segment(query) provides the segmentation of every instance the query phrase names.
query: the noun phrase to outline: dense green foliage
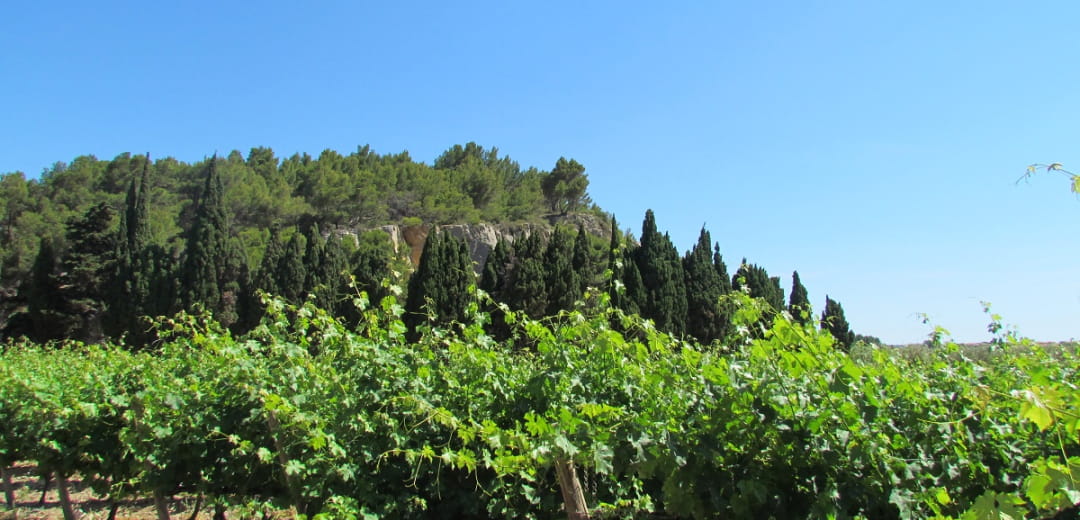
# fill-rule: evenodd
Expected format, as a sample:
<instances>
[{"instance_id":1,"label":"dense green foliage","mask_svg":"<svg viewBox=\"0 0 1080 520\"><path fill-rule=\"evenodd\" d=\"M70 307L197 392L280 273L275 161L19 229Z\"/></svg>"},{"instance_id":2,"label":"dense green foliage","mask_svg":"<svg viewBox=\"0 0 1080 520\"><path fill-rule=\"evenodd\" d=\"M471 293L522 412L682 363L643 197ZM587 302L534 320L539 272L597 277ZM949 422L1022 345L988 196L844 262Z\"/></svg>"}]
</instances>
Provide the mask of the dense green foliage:
<instances>
[{"instance_id":1,"label":"dense green foliage","mask_svg":"<svg viewBox=\"0 0 1080 520\"><path fill-rule=\"evenodd\" d=\"M659 232L653 212L647 210L638 242L597 222L598 207L591 205L584 165L561 157L550 172L522 168L496 151L471 144L449 148L429 166L412 161L407 154L380 156L363 146L348 157L328 150L315 159L303 154L280 160L267 148L253 148L246 158L236 151L195 164L124 154L109 162L81 156L70 165L59 163L33 182L16 173L2 176L0 188L6 196L0 228L0 333L5 337L25 336L38 341L78 339L90 342L121 338L132 348L148 347L160 339L149 326L151 317L205 311L236 335L252 329L264 310L260 295L276 295L295 305L309 300L351 326L360 320L352 302L359 297L375 303L388 294L388 283L407 284L407 321L412 329L425 321L446 323L462 319L467 288L478 274L480 287L498 303L537 319L574 308L589 287L607 287L617 308L650 319L661 331L713 343L732 333L731 310L724 297L740 288L782 310L783 290L762 268L744 262L730 284L726 265L706 229L693 249L681 257L667 234ZM471 242L446 249L445 229L475 242L474 229L439 224L480 222L500 223L500 241L490 258L475 254L488 248ZM501 306L485 307L494 316L488 330L503 339L508 332ZM397 223L392 241L373 226ZM766 314L755 330L767 328L771 314ZM38 241L26 241L26 233L36 234ZM602 272L605 257L612 276ZM610 243L599 236L610 232Z\"/></svg>"},{"instance_id":2,"label":"dense green foliage","mask_svg":"<svg viewBox=\"0 0 1080 520\"><path fill-rule=\"evenodd\" d=\"M365 311L355 333L310 304L296 309L270 300L266 319L246 337L235 338L209 321L186 317L165 324L159 351L135 353L116 347L73 344L62 350L10 344L0 356L0 464L22 459L63 475L78 471L92 479L99 493L117 498L190 492L255 513L263 507L288 508L316 518L501 518L561 516L554 464L567 459L576 466L590 510L598 516L632 517L657 513L670 518L995 518L1050 515L1078 501L1080 398L1074 386L1080 361L1073 352L1048 353L1032 343L1003 336L997 355L978 363L948 344L919 361L869 347L849 354L836 349L832 335L776 315L761 338L743 334L726 337L727 351L680 341L610 306L604 295L592 294L583 308L538 321L510 311L507 318L530 349L497 342L485 333L475 299L463 324L430 328L410 343L394 296ZM771 305L733 292L736 325L756 324Z\"/></svg>"},{"instance_id":3,"label":"dense green foliage","mask_svg":"<svg viewBox=\"0 0 1080 520\"><path fill-rule=\"evenodd\" d=\"M303 153L279 159L270 148L252 148L246 158L238 151L192 164L125 154L108 161L82 155L69 163L57 162L34 180L19 172L0 175L0 328L6 336L26 335L45 340L32 326L29 305L34 296L32 267L45 237L54 259L53 286L73 289L54 298L39 284L37 310L63 319L64 327L49 327L48 336L93 340L126 334L135 343L146 341L144 316L166 315L198 305L214 312L218 320L240 330L250 327L259 310L255 290L287 295L293 302L313 292L328 309L337 306L345 295L339 266L353 273L364 290L378 292L396 258L375 265L374 258L388 258L360 244L334 244L321 238L389 224L425 224L542 222L549 211L600 213L589 201L584 166L571 159L560 158L552 172L523 168L497 151L471 143L446 150L431 166L414 161L407 153L378 155L365 146L346 156L327 149L316 158ZM280 259L271 280L267 263L261 261L277 229L285 245L297 229L308 233L317 224L323 235L318 241L308 240L300 246L327 249L328 257L299 269L292 255L273 251L271 257ZM39 308L47 300L52 310ZM113 248L101 241L116 241Z\"/></svg>"}]
</instances>

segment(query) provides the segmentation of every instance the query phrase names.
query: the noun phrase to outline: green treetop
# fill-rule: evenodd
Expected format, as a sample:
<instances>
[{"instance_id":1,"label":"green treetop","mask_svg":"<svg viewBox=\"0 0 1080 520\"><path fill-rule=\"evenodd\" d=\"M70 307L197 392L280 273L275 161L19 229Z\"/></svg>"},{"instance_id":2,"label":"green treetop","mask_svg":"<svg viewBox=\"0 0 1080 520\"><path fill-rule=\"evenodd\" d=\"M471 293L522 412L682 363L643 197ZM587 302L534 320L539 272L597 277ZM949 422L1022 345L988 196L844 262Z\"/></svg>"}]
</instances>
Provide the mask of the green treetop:
<instances>
[{"instance_id":1,"label":"green treetop","mask_svg":"<svg viewBox=\"0 0 1080 520\"><path fill-rule=\"evenodd\" d=\"M559 157L554 169L542 180L541 185L543 193L551 211L564 214L575 210L589 202L586 192L588 185L588 179L585 173L585 167L575 160Z\"/></svg>"},{"instance_id":2,"label":"green treetop","mask_svg":"<svg viewBox=\"0 0 1080 520\"><path fill-rule=\"evenodd\" d=\"M840 303L832 299L827 296L825 308L821 317L821 327L829 332L836 340L838 348L842 350L847 351L854 342L855 335L850 329L850 327L845 317L843 309Z\"/></svg>"},{"instance_id":3,"label":"green treetop","mask_svg":"<svg viewBox=\"0 0 1080 520\"><path fill-rule=\"evenodd\" d=\"M683 258L687 303L687 332L694 337L706 344L718 339L722 339L725 327L720 312L719 298L725 293L724 288L726 281L721 278L713 263L710 233L703 226L696 244Z\"/></svg>"},{"instance_id":4,"label":"green treetop","mask_svg":"<svg viewBox=\"0 0 1080 520\"><path fill-rule=\"evenodd\" d=\"M792 288L790 296L788 310L795 322L804 325L810 322L812 314L812 310L809 302L807 290L801 282L798 272L794 271L792 277Z\"/></svg>"},{"instance_id":5,"label":"green treetop","mask_svg":"<svg viewBox=\"0 0 1080 520\"><path fill-rule=\"evenodd\" d=\"M669 236L658 233L652 210L647 210L642 229L641 245L635 252L635 259L643 284L645 299L641 312L642 316L653 320L659 329L675 334L683 334L686 329L687 306L686 291L682 263L677 251Z\"/></svg>"}]
</instances>

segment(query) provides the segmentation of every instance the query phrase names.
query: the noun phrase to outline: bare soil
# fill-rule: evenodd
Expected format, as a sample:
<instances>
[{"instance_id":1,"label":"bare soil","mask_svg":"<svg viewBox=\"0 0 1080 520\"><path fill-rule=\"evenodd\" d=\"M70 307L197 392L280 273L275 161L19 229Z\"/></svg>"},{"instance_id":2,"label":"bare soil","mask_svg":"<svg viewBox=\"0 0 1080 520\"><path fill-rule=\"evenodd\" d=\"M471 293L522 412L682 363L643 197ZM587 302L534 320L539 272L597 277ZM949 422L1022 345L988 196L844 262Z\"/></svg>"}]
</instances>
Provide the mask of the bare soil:
<instances>
[{"instance_id":1,"label":"bare soil","mask_svg":"<svg viewBox=\"0 0 1080 520\"><path fill-rule=\"evenodd\" d=\"M44 481L33 464L19 463L6 470L11 473L15 499L15 509L8 509L6 499L0 491L0 520L61 520L63 516L56 479L50 480L48 488L44 488ZM77 516L84 520L108 519L111 504L103 497L95 496L93 492L82 480L80 476L76 475L69 479L70 497ZM116 519L157 520L152 498L148 497L121 501ZM179 520L190 520L198 499L193 496L178 496L169 501L169 511L172 518ZM197 516L197 520L211 520L213 512L212 508L203 507ZM229 515L231 519L237 516Z\"/></svg>"}]
</instances>

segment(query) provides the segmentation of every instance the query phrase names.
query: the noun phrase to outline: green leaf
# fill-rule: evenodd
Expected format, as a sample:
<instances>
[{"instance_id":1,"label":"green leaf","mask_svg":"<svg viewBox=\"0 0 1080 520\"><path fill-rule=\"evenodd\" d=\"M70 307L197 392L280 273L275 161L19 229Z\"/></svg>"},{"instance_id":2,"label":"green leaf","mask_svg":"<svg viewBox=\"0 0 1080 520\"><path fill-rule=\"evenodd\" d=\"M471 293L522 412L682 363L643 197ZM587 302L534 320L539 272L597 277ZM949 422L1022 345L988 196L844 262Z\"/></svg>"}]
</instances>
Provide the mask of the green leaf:
<instances>
[{"instance_id":1,"label":"green leaf","mask_svg":"<svg viewBox=\"0 0 1080 520\"><path fill-rule=\"evenodd\" d=\"M305 469L305 465L297 460L294 459L287 462L285 468L285 473L288 475L297 475L302 473Z\"/></svg>"}]
</instances>

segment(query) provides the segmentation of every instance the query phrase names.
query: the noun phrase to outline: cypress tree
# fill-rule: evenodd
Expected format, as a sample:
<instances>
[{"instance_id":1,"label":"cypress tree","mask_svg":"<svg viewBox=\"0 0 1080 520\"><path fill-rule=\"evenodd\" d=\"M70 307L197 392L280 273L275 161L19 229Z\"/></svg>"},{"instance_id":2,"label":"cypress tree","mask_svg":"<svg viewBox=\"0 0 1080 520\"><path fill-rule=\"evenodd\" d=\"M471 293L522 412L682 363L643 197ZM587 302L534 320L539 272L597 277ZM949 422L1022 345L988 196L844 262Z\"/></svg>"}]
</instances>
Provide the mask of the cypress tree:
<instances>
[{"instance_id":1,"label":"cypress tree","mask_svg":"<svg viewBox=\"0 0 1080 520\"><path fill-rule=\"evenodd\" d=\"M610 223L610 238L608 252L608 269L611 278L608 281L608 293L612 299L612 303L618 306L619 296L615 286L616 281L621 281L621 270L619 266L622 260L623 252L619 238L617 225L615 216L612 215Z\"/></svg>"},{"instance_id":2,"label":"cypress tree","mask_svg":"<svg viewBox=\"0 0 1080 520\"><path fill-rule=\"evenodd\" d=\"M317 224L313 224L305 233L306 247L303 262L305 273L304 290L305 296L314 298L315 305L323 309L333 312L333 306L336 299L336 294L337 276L333 271L341 266L338 258L339 265L331 266L327 256L327 241L322 236Z\"/></svg>"},{"instance_id":3,"label":"cypress tree","mask_svg":"<svg viewBox=\"0 0 1080 520\"><path fill-rule=\"evenodd\" d=\"M851 331L842 307L840 303L832 299L827 296L825 308L821 317L821 327L832 335L835 339L838 348L844 351L848 351L854 342L855 334Z\"/></svg>"},{"instance_id":4,"label":"cypress tree","mask_svg":"<svg viewBox=\"0 0 1080 520\"><path fill-rule=\"evenodd\" d=\"M255 288L263 291L271 295L280 296L281 292L281 288L277 281L277 272L278 266L285 254L285 248L281 241L279 229L270 229L270 236L262 258L255 282Z\"/></svg>"},{"instance_id":5,"label":"cypress tree","mask_svg":"<svg viewBox=\"0 0 1080 520\"><path fill-rule=\"evenodd\" d=\"M641 276L634 259L636 247L624 246L619 233L615 217L611 218L611 234L609 246L609 257L608 268L611 274L611 278L608 290L613 306L618 308L629 314L641 314L641 309L645 299L644 287ZM615 286L621 284L621 289Z\"/></svg>"},{"instance_id":6,"label":"cypress tree","mask_svg":"<svg viewBox=\"0 0 1080 520\"><path fill-rule=\"evenodd\" d=\"M324 288L322 294L325 302L326 308L336 316L342 316L351 305L351 300L346 297L350 281L350 270L349 259L340 237L331 234L325 239L323 260Z\"/></svg>"},{"instance_id":7,"label":"cypress tree","mask_svg":"<svg viewBox=\"0 0 1080 520\"><path fill-rule=\"evenodd\" d=\"M280 291L280 296L287 301L296 304L301 304L305 289L305 284L307 279L304 261L304 243L305 239L301 233L294 233L286 247L284 253L279 259L275 273L275 281Z\"/></svg>"},{"instance_id":8,"label":"cypress tree","mask_svg":"<svg viewBox=\"0 0 1080 520\"><path fill-rule=\"evenodd\" d=\"M807 291L801 282L798 272L794 271L792 277L792 288L790 296L788 309L794 321L802 325L806 325L811 321L812 311L809 301Z\"/></svg>"},{"instance_id":9,"label":"cypress tree","mask_svg":"<svg viewBox=\"0 0 1080 520\"><path fill-rule=\"evenodd\" d=\"M88 209L82 217L69 220L66 225L66 236L69 248L62 262L63 269L67 274L67 282L63 291L64 297L73 312L82 319L77 335L84 341L96 341L102 334L100 319L107 306L110 279L115 268L116 236L111 228L114 213L107 203L100 203Z\"/></svg>"},{"instance_id":10,"label":"cypress tree","mask_svg":"<svg viewBox=\"0 0 1080 520\"><path fill-rule=\"evenodd\" d=\"M42 237L39 242L39 248L32 267L28 296L27 294L28 312L32 329L31 339L37 342L43 342L65 338L72 327L71 318L65 308L61 285L60 275L58 271L58 257L53 241L48 237Z\"/></svg>"},{"instance_id":11,"label":"cypress tree","mask_svg":"<svg viewBox=\"0 0 1080 520\"><path fill-rule=\"evenodd\" d=\"M724 324L721 318L719 300L723 293L723 285L726 280L722 280L713 262L710 233L703 227L694 248L686 254L683 260L687 301L687 332L701 342L706 344L723 337Z\"/></svg>"},{"instance_id":12,"label":"cypress tree","mask_svg":"<svg viewBox=\"0 0 1080 520\"><path fill-rule=\"evenodd\" d=\"M372 304L377 304L388 294L388 290L382 286L383 281L388 279L392 276L390 264L393 259L392 245L387 234L381 231L375 231L363 234L359 237L357 249L354 253L350 263L353 267L352 273L355 280L357 290L366 292ZM347 306L352 312L352 305Z\"/></svg>"},{"instance_id":13,"label":"cypress tree","mask_svg":"<svg viewBox=\"0 0 1080 520\"><path fill-rule=\"evenodd\" d=\"M590 242L590 238L587 234L583 225L579 225L577 233L574 240L572 258L572 267L578 283L577 292L579 298L584 295L587 288L596 283L596 270L593 262Z\"/></svg>"},{"instance_id":14,"label":"cypress tree","mask_svg":"<svg viewBox=\"0 0 1080 520\"><path fill-rule=\"evenodd\" d=\"M468 287L473 281L473 270L467 248L463 241L446 233L435 231L427 240L416 271L409 280L409 292L406 304L406 323L414 335L418 325L424 321L428 310L433 312L437 323L443 324L463 321L469 300Z\"/></svg>"},{"instance_id":15,"label":"cypress tree","mask_svg":"<svg viewBox=\"0 0 1080 520\"><path fill-rule=\"evenodd\" d=\"M718 244L714 244L713 263L714 268L720 279L720 283L721 293L724 294L731 292L732 288L731 279L728 273L726 265L720 253Z\"/></svg>"},{"instance_id":16,"label":"cypress tree","mask_svg":"<svg viewBox=\"0 0 1080 520\"><path fill-rule=\"evenodd\" d=\"M182 287L181 308L190 309L199 306L212 313L222 325L229 326L235 321L235 298L238 291L239 265L241 259L229 235L229 226L223 198L224 188L216 167L216 154L209 162L204 186L198 202L192 227L188 235L184 262L181 272Z\"/></svg>"},{"instance_id":17,"label":"cypress tree","mask_svg":"<svg viewBox=\"0 0 1080 520\"><path fill-rule=\"evenodd\" d=\"M635 259L644 286L645 300L642 310L642 316L654 320L658 328L676 335L684 333L686 328L687 306L686 293L682 263L677 251L667 234L662 235L657 231L653 210L647 210L642 229L641 246L636 250Z\"/></svg>"},{"instance_id":18,"label":"cypress tree","mask_svg":"<svg viewBox=\"0 0 1080 520\"><path fill-rule=\"evenodd\" d=\"M734 290L741 290L745 287L748 288L750 296L763 299L776 311L784 310L784 291L780 286L778 277L770 277L764 268L753 264L748 264L745 258L731 281Z\"/></svg>"},{"instance_id":19,"label":"cypress tree","mask_svg":"<svg viewBox=\"0 0 1080 520\"><path fill-rule=\"evenodd\" d=\"M138 183L133 176L130 182L117 234L115 256L116 260L108 308L104 322L105 330L113 336L127 335L127 344L138 347L150 339L145 332L146 327L142 322L143 316L165 314L172 308L172 301L161 303L162 294L153 292L161 284L164 277L171 278L172 272L161 273L160 256L151 250L151 235L149 217L149 171L150 161L147 155ZM168 290L167 295L171 298L173 292Z\"/></svg>"},{"instance_id":20,"label":"cypress tree","mask_svg":"<svg viewBox=\"0 0 1080 520\"><path fill-rule=\"evenodd\" d=\"M728 295L732 290L731 277L728 273L727 267L719 250L718 244L714 244L713 261L713 266L718 276L720 284L720 291L722 295ZM720 337L725 337L733 332L732 320L735 310L730 302L722 301L718 311L718 320L721 328Z\"/></svg>"},{"instance_id":21,"label":"cypress tree","mask_svg":"<svg viewBox=\"0 0 1080 520\"><path fill-rule=\"evenodd\" d=\"M546 247L539 233L533 233L514 242L513 256L507 276L507 285L505 301L511 308L524 311L529 316L535 318L543 317L547 309L548 297L546 269L544 264Z\"/></svg>"},{"instance_id":22,"label":"cypress tree","mask_svg":"<svg viewBox=\"0 0 1080 520\"><path fill-rule=\"evenodd\" d=\"M622 271L619 278L623 284L623 293L617 301L617 306L629 314L644 315L644 310L647 298L646 288L641 273L635 260L638 247L621 249L622 261Z\"/></svg>"},{"instance_id":23,"label":"cypress tree","mask_svg":"<svg viewBox=\"0 0 1080 520\"><path fill-rule=\"evenodd\" d=\"M573 267L573 244L570 240L568 234L562 228L556 227L548 243L544 256L547 297L546 315L553 315L562 310L570 309L581 296L578 274Z\"/></svg>"},{"instance_id":24,"label":"cypress tree","mask_svg":"<svg viewBox=\"0 0 1080 520\"><path fill-rule=\"evenodd\" d=\"M500 238L486 259L478 287L489 294L494 299L501 301L506 285L507 264L509 260L509 247L508 242Z\"/></svg>"}]
</instances>

